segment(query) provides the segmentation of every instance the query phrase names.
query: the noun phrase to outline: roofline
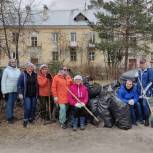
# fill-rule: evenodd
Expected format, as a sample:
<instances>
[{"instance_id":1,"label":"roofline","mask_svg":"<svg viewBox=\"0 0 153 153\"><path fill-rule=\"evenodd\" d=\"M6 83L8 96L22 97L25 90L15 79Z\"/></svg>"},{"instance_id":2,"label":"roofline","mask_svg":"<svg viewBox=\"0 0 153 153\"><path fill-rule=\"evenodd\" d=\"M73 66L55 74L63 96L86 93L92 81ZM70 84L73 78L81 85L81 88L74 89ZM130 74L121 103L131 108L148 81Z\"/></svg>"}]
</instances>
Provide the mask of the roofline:
<instances>
[{"instance_id":1,"label":"roofline","mask_svg":"<svg viewBox=\"0 0 153 153\"><path fill-rule=\"evenodd\" d=\"M87 25L25 25L23 29L30 28L40 28L38 29L46 28L44 29L50 28L57 29L58 28L62 29L63 28L70 28L74 29L79 28L85 28L89 29L91 27ZM13 25L9 25L8 28L17 28L18 26ZM3 27L4 26L0 26L1 30Z\"/></svg>"}]
</instances>

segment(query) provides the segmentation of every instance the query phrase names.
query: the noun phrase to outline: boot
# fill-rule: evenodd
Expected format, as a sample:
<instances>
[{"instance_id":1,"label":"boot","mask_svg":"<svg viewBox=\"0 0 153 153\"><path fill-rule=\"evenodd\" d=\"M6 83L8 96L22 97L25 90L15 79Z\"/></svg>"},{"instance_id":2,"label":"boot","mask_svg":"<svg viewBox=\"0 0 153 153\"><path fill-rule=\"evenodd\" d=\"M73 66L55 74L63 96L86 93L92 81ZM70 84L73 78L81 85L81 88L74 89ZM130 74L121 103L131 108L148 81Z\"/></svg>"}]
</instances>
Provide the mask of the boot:
<instances>
[{"instance_id":1,"label":"boot","mask_svg":"<svg viewBox=\"0 0 153 153\"><path fill-rule=\"evenodd\" d=\"M149 119L146 119L144 125L145 126L149 126Z\"/></svg>"},{"instance_id":2,"label":"boot","mask_svg":"<svg viewBox=\"0 0 153 153\"><path fill-rule=\"evenodd\" d=\"M76 131L78 126L78 118L75 118L74 116L72 123L73 131Z\"/></svg>"},{"instance_id":3,"label":"boot","mask_svg":"<svg viewBox=\"0 0 153 153\"><path fill-rule=\"evenodd\" d=\"M80 130L84 130L85 128L85 117L80 117Z\"/></svg>"}]
</instances>

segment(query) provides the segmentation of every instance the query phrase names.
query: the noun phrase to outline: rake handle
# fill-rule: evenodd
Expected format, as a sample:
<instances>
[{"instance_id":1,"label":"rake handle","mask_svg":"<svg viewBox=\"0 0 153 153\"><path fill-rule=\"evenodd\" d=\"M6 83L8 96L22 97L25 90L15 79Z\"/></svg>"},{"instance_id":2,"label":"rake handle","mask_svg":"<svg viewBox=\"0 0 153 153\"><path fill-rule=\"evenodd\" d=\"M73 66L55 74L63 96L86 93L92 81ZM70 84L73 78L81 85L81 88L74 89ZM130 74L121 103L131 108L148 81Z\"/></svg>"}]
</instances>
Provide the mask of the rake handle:
<instances>
[{"instance_id":1,"label":"rake handle","mask_svg":"<svg viewBox=\"0 0 153 153\"><path fill-rule=\"evenodd\" d=\"M84 104L83 106L90 115L93 116L96 121L99 122L99 119L87 108ZM74 95L74 93L67 88L67 91L81 104L83 103Z\"/></svg>"}]
</instances>

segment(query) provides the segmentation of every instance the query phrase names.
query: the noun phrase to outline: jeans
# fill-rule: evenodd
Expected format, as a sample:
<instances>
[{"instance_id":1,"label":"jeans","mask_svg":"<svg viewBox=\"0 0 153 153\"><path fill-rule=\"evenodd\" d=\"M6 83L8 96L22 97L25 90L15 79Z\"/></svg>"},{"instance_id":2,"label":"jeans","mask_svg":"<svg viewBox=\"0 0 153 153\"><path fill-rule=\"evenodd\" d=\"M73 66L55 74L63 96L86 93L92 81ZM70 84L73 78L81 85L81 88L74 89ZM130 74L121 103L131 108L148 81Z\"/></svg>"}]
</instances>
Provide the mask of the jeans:
<instances>
[{"instance_id":1,"label":"jeans","mask_svg":"<svg viewBox=\"0 0 153 153\"><path fill-rule=\"evenodd\" d=\"M80 121L80 126L84 126L85 124L85 120L86 112L84 108L82 107L83 108L72 107L72 126L77 128L78 124L78 121Z\"/></svg>"},{"instance_id":2,"label":"jeans","mask_svg":"<svg viewBox=\"0 0 153 153\"><path fill-rule=\"evenodd\" d=\"M136 124L137 118L139 121L143 121L142 113L140 103L138 102L133 105L135 106L130 106L130 110L131 116L132 124Z\"/></svg>"},{"instance_id":3,"label":"jeans","mask_svg":"<svg viewBox=\"0 0 153 153\"><path fill-rule=\"evenodd\" d=\"M149 107L147 103L147 100L144 98L143 98L139 100L140 104L141 104L142 114L144 120L148 120L150 115L150 112Z\"/></svg>"},{"instance_id":4,"label":"jeans","mask_svg":"<svg viewBox=\"0 0 153 153\"><path fill-rule=\"evenodd\" d=\"M13 119L13 113L15 102L17 98L17 93L13 92L11 93L5 94L6 106L6 116L8 121Z\"/></svg>"},{"instance_id":5,"label":"jeans","mask_svg":"<svg viewBox=\"0 0 153 153\"><path fill-rule=\"evenodd\" d=\"M24 100L24 121L28 121L27 122L30 120L34 120L35 118L35 114L37 101L36 97L25 97Z\"/></svg>"},{"instance_id":6,"label":"jeans","mask_svg":"<svg viewBox=\"0 0 153 153\"><path fill-rule=\"evenodd\" d=\"M59 121L62 125L63 124L65 123L67 119L66 119L67 105L65 104L59 104L60 109L59 114Z\"/></svg>"}]
</instances>

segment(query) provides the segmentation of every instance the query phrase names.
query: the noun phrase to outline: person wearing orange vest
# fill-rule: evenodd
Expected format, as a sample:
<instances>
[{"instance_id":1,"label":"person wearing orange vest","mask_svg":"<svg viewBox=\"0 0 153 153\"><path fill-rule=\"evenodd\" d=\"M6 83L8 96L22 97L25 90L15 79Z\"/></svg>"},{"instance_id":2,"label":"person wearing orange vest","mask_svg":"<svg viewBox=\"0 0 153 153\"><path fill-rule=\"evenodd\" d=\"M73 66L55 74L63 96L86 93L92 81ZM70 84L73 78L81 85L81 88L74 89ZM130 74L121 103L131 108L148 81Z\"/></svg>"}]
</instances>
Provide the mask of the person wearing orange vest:
<instances>
[{"instance_id":1,"label":"person wearing orange vest","mask_svg":"<svg viewBox=\"0 0 153 153\"><path fill-rule=\"evenodd\" d=\"M72 80L69 74L68 73L67 67L63 66L65 67L63 67L59 70L58 74L54 76L52 84L52 93L54 97L54 102L59 105L60 110L59 113L59 121L61 125L61 126L64 130L66 127L66 119L67 121L66 116L68 100L68 94L67 87L68 89L71 84L72 84Z\"/></svg>"}]
</instances>

